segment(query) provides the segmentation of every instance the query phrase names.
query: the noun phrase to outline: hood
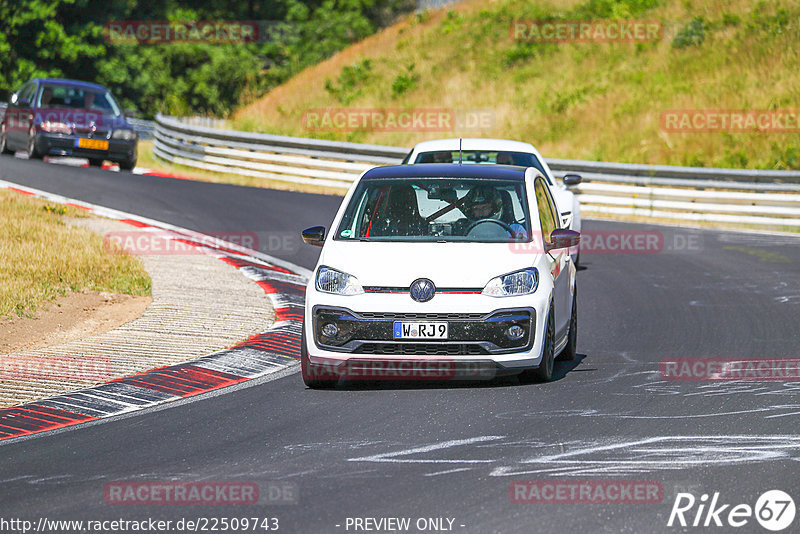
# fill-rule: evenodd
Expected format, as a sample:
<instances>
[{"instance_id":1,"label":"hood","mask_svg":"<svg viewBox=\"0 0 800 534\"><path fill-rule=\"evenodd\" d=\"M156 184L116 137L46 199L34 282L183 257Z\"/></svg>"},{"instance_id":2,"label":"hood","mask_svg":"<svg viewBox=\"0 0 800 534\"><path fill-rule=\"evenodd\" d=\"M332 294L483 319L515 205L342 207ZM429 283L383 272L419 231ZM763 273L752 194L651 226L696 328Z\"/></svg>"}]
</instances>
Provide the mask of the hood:
<instances>
[{"instance_id":1,"label":"hood","mask_svg":"<svg viewBox=\"0 0 800 534\"><path fill-rule=\"evenodd\" d=\"M111 114L104 114L102 110L78 108L38 108L33 111L35 123L51 122L62 123L66 124L78 131L88 131L93 127L97 130L101 130L105 131L124 128L133 129L123 116L115 116Z\"/></svg>"},{"instance_id":2,"label":"hood","mask_svg":"<svg viewBox=\"0 0 800 534\"><path fill-rule=\"evenodd\" d=\"M320 264L346 272L357 277L362 286L407 287L417 278L429 278L438 288L483 288L489 280L497 276L534 265L538 255L518 249L530 244L498 243L405 243L332 241L326 244L320 257Z\"/></svg>"}]
</instances>

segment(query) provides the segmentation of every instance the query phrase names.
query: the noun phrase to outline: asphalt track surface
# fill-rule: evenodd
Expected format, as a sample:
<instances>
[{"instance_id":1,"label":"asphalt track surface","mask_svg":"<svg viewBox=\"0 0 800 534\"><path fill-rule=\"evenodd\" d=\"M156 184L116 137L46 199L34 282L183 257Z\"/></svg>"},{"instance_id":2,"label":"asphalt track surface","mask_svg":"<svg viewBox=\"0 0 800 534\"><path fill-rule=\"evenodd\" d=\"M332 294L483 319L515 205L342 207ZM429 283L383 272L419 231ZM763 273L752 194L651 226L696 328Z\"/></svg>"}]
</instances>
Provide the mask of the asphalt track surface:
<instances>
[{"instance_id":1,"label":"asphalt track surface","mask_svg":"<svg viewBox=\"0 0 800 534\"><path fill-rule=\"evenodd\" d=\"M666 527L676 492L719 494L719 504L753 504L764 491L780 488L800 503L800 381L667 381L659 373L659 361L672 358L800 358L800 238L587 221L585 231L649 231L661 236L662 249L647 254L583 254L584 267L579 273L579 359L556 364L557 381L522 386L513 378L478 384L377 384L325 391L306 390L297 374L155 410L0 445L0 519L170 519L208 517L278 517L281 532L354 532L346 518L410 517L412 533L418 518L451 518L453 532L730 532L732 527ZM205 232L248 232L289 237L308 225L329 224L340 198L115 173L1 157L1 179ZM105 504L102 490L109 481L254 481L264 488L272 482L290 482L297 491L297 504L234 506L130 506ZM511 502L508 485L517 481L579 481L583 480L655 481L664 489L662 501L649 504L536 504ZM312 269L318 249L293 245L259 247L264 251ZM751 517L741 532L767 532ZM784 532L799 532L799 518ZM685 515L692 522L697 506Z\"/></svg>"}]
</instances>

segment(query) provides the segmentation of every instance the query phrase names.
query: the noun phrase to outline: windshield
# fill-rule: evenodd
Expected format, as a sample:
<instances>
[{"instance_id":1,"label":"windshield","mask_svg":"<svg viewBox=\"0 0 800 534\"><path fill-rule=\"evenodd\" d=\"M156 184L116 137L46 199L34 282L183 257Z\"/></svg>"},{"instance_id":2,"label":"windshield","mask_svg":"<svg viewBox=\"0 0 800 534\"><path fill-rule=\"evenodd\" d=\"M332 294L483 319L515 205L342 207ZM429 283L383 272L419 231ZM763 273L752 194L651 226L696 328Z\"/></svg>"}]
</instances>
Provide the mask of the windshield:
<instances>
[{"instance_id":1,"label":"windshield","mask_svg":"<svg viewBox=\"0 0 800 534\"><path fill-rule=\"evenodd\" d=\"M434 151L420 152L413 163L417 164L424 163L453 163L472 164L492 164L509 165L525 167L534 167L547 177L548 175L538 158L533 153L506 151L482 150L462 150L459 154L459 150L444 150L442 151Z\"/></svg>"},{"instance_id":2,"label":"windshield","mask_svg":"<svg viewBox=\"0 0 800 534\"><path fill-rule=\"evenodd\" d=\"M487 242L529 241L530 229L524 182L515 181L439 178L364 180L358 186L347 207L334 239L349 240L434 242L438 241Z\"/></svg>"},{"instance_id":3,"label":"windshield","mask_svg":"<svg viewBox=\"0 0 800 534\"><path fill-rule=\"evenodd\" d=\"M120 110L117 104L109 92L89 89L82 87L63 85L45 85L40 92L38 104L40 108L85 109L95 110L105 115L120 116Z\"/></svg>"}]
</instances>

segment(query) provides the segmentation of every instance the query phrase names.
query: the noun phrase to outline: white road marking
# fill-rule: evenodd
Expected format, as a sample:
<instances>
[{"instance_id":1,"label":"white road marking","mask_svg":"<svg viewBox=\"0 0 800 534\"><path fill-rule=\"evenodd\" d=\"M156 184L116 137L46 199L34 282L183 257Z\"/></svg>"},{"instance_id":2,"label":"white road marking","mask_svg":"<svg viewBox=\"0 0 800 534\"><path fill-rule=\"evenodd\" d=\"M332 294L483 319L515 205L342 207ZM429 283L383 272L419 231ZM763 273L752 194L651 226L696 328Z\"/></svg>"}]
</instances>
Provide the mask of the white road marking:
<instances>
[{"instance_id":1,"label":"white road marking","mask_svg":"<svg viewBox=\"0 0 800 534\"><path fill-rule=\"evenodd\" d=\"M419 454L477 443L504 439L506 436L481 436L472 438L457 440L451 440L394 452L384 453L368 456L348 459L349 462L376 462L399 463L491 463L496 460L485 460L469 459L465 460L457 459L401 459L397 457Z\"/></svg>"},{"instance_id":2,"label":"white road marking","mask_svg":"<svg viewBox=\"0 0 800 534\"><path fill-rule=\"evenodd\" d=\"M424 474L423 476L429 477L458 472L468 471L472 469L473 468L466 467L464 468L458 468Z\"/></svg>"}]
</instances>

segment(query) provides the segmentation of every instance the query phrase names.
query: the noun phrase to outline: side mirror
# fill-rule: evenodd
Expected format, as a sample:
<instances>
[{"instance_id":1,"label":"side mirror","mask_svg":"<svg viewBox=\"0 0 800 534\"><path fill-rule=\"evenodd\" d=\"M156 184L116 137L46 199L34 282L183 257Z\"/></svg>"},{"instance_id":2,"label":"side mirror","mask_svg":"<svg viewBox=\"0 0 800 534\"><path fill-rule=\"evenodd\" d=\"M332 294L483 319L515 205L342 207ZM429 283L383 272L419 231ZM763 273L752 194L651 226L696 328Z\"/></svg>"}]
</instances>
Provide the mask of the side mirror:
<instances>
[{"instance_id":1,"label":"side mirror","mask_svg":"<svg viewBox=\"0 0 800 534\"><path fill-rule=\"evenodd\" d=\"M303 240L307 244L317 246L321 246L324 244L326 228L322 226L316 226L314 227L308 228L302 231L301 235Z\"/></svg>"},{"instance_id":2,"label":"side mirror","mask_svg":"<svg viewBox=\"0 0 800 534\"><path fill-rule=\"evenodd\" d=\"M18 99L18 95L17 93L13 93L10 98L10 103L11 105L15 105L17 103Z\"/></svg>"},{"instance_id":3,"label":"side mirror","mask_svg":"<svg viewBox=\"0 0 800 534\"><path fill-rule=\"evenodd\" d=\"M545 252L549 252L551 250L564 249L574 247L580 245L580 233L569 229L556 229L551 232L550 239L551 243L545 243Z\"/></svg>"},{"instance_id":4,"label":"side mirror","mask_svg":"<svg viewBox=\"0 0 800 534\"><path fill-rule=\"evenodd\" d=\"M563 183L567 186L572 186L580 184L582 181L582 177L577 174L568 174L563 177Z\"/></svg>"}]
</instances>

